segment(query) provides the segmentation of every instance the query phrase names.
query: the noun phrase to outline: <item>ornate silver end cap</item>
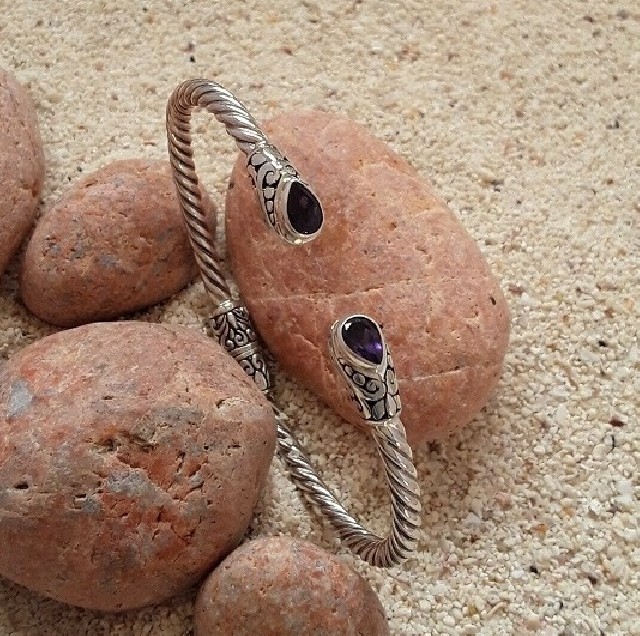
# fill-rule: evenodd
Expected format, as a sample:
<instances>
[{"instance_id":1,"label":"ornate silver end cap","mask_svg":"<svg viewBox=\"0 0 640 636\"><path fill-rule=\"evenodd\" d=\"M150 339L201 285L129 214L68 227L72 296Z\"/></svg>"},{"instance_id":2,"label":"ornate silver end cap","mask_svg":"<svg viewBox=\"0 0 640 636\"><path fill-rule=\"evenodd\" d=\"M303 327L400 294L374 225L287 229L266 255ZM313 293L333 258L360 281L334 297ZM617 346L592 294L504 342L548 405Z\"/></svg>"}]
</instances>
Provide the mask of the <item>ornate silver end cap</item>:
<instances>
[{"instance_id":1,"label":"ornate silver end cap","mask_svg":"<svg viewBox=\"0 0 640 636\"><path fill-rule=\"evenodd\" d=\"M298 245L306 243L317 237L323 227L324 215L320 201L309 185L303 180L290 162L271 144L264 144L256 147L248 158L248 168L266 221L284 240L291 244Z\"/></svg>"},{"instance_id":2,"label":"ornate silver end cap","mask_svg":"<svg viewBox=\"0 0 640 636\"><path fill-rule=\"evenodd\" d=\"M331 329L329 347L331 356L350 390L355 401L364 419L373 423L386 421L400 415L401 405L393 363L381 329L377 322L365 315L352 315L334 323Z\"/></svg>"}]
</instances>

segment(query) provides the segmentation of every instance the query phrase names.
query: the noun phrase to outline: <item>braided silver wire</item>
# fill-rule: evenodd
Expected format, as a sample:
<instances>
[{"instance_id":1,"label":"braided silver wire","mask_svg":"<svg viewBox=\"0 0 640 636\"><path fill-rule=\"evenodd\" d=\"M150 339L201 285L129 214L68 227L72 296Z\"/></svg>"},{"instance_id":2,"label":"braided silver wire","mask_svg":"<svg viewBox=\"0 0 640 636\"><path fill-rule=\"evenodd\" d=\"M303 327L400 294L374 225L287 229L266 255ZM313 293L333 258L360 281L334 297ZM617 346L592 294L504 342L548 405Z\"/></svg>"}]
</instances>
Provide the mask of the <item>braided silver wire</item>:
<instances>
[{"instance_id":1,"label":"braided silver wire","mask_svg":"<svg viewBox=\"0 0 640 636\"><path fill-rule=\"evenodd\" d=\"M190 117L194 108L203 107L225 125L227 132L250 159L248 169L252 170L251 157L259 153L275 164L277 172L304 184L295 170L268 141L244 106L228 91L218 84L207 80L189 80L177 87L168 100L166 115L168 146L173 175L184 220L205 288L218 306L211 325L212 333L270 399L271 383L263 353L247 310L232 299L230 289L216 259L213 236L205 214L191 146ZM417 545L420 523L420 493L411 450L407 442L404 428L397 416L371 425L372 433L385 468L386 479L391 493L391 528L388 537L382 538L368 531L348 513L319 477L286 423L286 415L274 405L277 424L278 452L287 467L294 482L323 516L331 523L341 541L363 559L375 566L387 567L403 562ZM297 243L314 238L315 233L302 237L268 218L271 225L286 240ZM264 213L268 212L261 198ZM254 180L257 191L261 186Z\"/></svg>"},{"instance_id":2,"label":"braided silver wire","mask_svg":"<svg viewBox=\"0 0 640 636\"><path fill-rule=\"evenodd\" d=\"M385 539L370 532L352 517L338 501L314 470L308 458L285 423L286 416L276 410L279 453L285 463L294 482L332 525L341 541L362 559L375 566L386 567L401 564L415 549L419 538L421 513L420 494L415 466L412 461L412 451L407 443L404 428L398 418L371 428L379 455L383 461L387 483L390 488L392 509L390 533Z\"/></svg>"},{"instance_id":3,"label":"braided silver wire","mask_svg":"<svg viewBox=\"0 0 640 636\"><path fill-rule=\"evenodd\" d=\"M228 134L234 138L239 148L249 154L257 144L266 143L266 138L244 106L228 91L218 84L204 80L190 80L179 85L169 98L166 111L166 122L169 154L174 178L183 215L197 263L201 272L205 289L218 303L231 296L229 287L216 262L213 237L203 207L202 194L197 177L193 155L190 122L192 111L197 107L201 107L212 113L226 128Z\"/></svg>"}]
</instances>

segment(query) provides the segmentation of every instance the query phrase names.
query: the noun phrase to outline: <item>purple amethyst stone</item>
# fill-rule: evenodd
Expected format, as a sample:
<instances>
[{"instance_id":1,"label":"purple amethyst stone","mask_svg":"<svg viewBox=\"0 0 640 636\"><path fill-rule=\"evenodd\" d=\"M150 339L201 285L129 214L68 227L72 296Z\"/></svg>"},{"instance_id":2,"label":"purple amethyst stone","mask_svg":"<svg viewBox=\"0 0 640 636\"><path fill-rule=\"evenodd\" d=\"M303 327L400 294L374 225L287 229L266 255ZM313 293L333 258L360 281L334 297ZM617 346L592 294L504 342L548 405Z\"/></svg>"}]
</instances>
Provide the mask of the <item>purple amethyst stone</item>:
<instances>
[{"instance_id":1,"label":"purple amethyst stone","mask_svg":"<svg viewBox=\"0 0 640 636\"><path fill-rule=\"evenodd\" d=\"M381 332L375 323L365 316L353 316L345 321L341 330L341 335L344 342L349 349L358 357L374 364L378 365L382 362L383 356L383 341Z\"/></svg>"},{"instance_id":2,"label":"purple amethyst stone","mask_svg":"<svg viewBox=\"0 0 640 636\"><path fill-rule=\"evenodd\" d=\"M307 235L315 234L322 227L323 221L323 214L321 206L316 197L301 183L297 181L293 181L290 186L287 197L286 209L288 218L292 228L300 234Z\"/></svg>"}]
</instances>

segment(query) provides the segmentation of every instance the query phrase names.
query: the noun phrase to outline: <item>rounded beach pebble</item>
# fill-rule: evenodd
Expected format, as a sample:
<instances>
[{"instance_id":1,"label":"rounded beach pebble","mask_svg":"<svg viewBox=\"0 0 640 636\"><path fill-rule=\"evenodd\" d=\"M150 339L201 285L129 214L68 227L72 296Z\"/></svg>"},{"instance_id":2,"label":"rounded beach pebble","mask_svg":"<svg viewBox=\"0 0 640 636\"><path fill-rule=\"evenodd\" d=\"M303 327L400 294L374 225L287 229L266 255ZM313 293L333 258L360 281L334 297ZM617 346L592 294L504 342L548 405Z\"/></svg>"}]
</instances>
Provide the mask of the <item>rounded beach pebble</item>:
<instances>
[{"instance_id":1,"label":"rounded beach pebble","mask_svg":"<svg viewBox=\"0 0 640 636\"><path fill-rule=\"evenodd\" d=\"M275 445L275 426L270 405L242 370L217 344L199 332L183 327L133 322L91 324L46 337L16 354L0 372L0 575L54 599L82 607L113 611L159 602L189 588L240 543L246 531L269 468Z\"/></svg>"},{"instance_id":2,"label":"rounded beach pebble","mask_svg":"<svg viewBox=\"0 0 640 636\"><path fill-rule=\"evenodd\" d=\"M284 368L318 394L344 418L357 423L361 418L329 359L328 338L331 323L350 314L368 314L382 325L394 360L403 405L402 418L411 444L416 447L470 421L487 401L499 378L509 335L509 314L505 299L480 250L458 220L417 172L402 158L356 123L330 113L284 113L264 125L269 137L285 153L316 192L324 207L324 226L318 238L303 246L286 245L265 223L243 159L239 159L233 171L226 202L227 241L234 275L262 337Z\"/></svg>"},{"instance_id":3,"label":"rounded beach pebble","mask_svg":"<svg viewBox=\"0 0 640 636\"><path fill-rule=\"evenodd\" d=\"M308 542L285 537L270 537L247 542L227 557L207 579L198 595L195 611L196 635L231 634L238 636L335 636L381 636L389 634L387 621L378 597L368 583L348 565L335 556Z\"/></svg>"},{"instance_id":4,"label":"rounded beach pebble","mask_svg":"<svg viewBox=\"0 0 640 636\"><path fill-rule=\"evenodd\" d=\"M2 187L2 194L0 198L0 274L2 274L34 221L37 211L44 178L44 157L35 108L29 94L8 71L0 68L0 183Z\"/></svg>"},{"instance_id":5,"label":"rounded beach pebble","mask_svg":"<svg viewBox=\"0 0 640 636\"><path fill-rule=\"evenodd\" d=\"M71 187L57 204L44 213L31 237L24 259L21 278L21 295L28 308L43 321L66 327L111 318L149 306L170 296L186 286L196 276L197 268L183 223L168 162L134 159L114 162L100 169Z\"/></svg>"}]
</instances>

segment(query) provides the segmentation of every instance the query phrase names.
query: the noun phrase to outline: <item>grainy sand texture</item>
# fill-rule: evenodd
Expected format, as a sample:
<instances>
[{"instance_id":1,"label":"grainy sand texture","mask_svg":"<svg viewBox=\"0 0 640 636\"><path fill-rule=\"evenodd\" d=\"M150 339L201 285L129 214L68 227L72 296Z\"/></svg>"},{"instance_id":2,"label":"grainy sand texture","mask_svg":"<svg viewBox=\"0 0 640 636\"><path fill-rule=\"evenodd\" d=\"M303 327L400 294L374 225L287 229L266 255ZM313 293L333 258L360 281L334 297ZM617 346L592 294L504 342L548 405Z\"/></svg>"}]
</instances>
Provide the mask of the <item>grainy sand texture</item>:
<instances>
[{"instance_id":1,"label":"grainy sand texture","mask_svg":"<svg viewBox=\"0 0 640 636\"><path fill-rule=\"evenodd\" d=\"M30 89L36 103L47 162L44 205L50 205L80 176L118 158L165 157L164 107L171 89L183 79L204 75L232 89L259 119L290 108L331 110L351 116L406 157L438 190L477 240L503 286L512 312L512 336L503 377L495 396L473 423L447 441L432 444L417 455L425 515L419 553L399 569L376 570L352 558L305 506L276 459L251 534L292 534L338 552L367 578L379 594L394 634L530 634L557 635L640 634L639 342L640 6L632 0L404 0L143 1L139 0L0 0L0 63ZM280 376L277 393L325 476L351 510L380 532L387 526L386 492L371 440L339 419L291 380ZM0 584L0 635L188 634L192 628L193 592L162 606L124 615L105 616L60 605L3 580ZM29 314L16 297L16 263L0 281L0 349L4 358L53 330ZM210 116L197 116L199 164L211 191L220 203L235 154L234 146ZM200 282L140 317L199 328L211 309Z\"/></svg>"}]
</instances>

